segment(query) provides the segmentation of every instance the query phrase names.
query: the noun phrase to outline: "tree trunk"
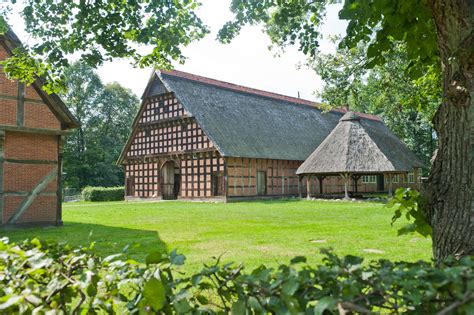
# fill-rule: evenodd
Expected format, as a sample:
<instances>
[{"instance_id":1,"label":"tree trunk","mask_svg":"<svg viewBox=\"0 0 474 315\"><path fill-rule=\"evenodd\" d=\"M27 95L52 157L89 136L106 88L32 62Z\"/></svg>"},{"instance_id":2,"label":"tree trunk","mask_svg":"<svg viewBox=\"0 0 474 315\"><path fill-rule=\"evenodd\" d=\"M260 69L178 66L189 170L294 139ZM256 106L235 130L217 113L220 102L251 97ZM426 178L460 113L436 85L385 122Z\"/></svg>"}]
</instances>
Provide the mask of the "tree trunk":
<instances>
[{"instance_id":1,"label":"tree trunk","mask_svg":"<svg viewBox=\"0 0 474 315\"><path fill-rule=\"evenodd\" d=\"M470 0L430 0L429 3L437 30L439 49L443 73L443 101L434 118L434 125L438 135L438 147L425 193L428 200L427 212L430 223L433 228L433 247L434 257L438 263L450 255L458 257L474 254L474 129L474 3Z\"/></svg>"}]
</instances>

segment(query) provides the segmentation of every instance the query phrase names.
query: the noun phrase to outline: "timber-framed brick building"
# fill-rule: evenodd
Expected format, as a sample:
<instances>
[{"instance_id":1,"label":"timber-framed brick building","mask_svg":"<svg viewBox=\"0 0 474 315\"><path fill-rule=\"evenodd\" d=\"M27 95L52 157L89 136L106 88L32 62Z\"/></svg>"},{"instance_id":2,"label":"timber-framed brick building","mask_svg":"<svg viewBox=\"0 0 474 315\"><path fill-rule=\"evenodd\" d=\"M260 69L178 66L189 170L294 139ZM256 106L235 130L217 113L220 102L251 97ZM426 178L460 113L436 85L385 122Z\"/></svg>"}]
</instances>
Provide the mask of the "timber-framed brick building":
<instances>
[{"instance_id":1,"label":"timber-framed brick building","mask_svg":"<svg viewBox=\"0 0 474 315\"><path fill-rule=\"evenodd\" d=\"M68 129L76 128L79 124L57 95L48 94L42 90L42 83L39 79L30 86L6 78L2 70L0 76L0 225L62 225L61 166L63 137L68 133ZM5 34L0 36L0 61L12 55L14 49L21 46L20 42L12 31L8 30Z\"/></svg>"},{"instance_id":2,"label":"timber-framed brick building","mask_svg":"<svg viewBox=\"0 0 474 315\"><path fill-rule=\"evenodd\" d=\"M143 95L141 108L133 124L131 134L118 161L125 169L125 189L126 199L148 198L153 199L199 199L228 201L237 199L294 196L301 194L336 193L343 191L344 183L338 177L326 178L322 193L315 177L308 181L304 181L296 175L297 169L323 141L338 123L346 110L323 111L313 102L232 84L178 71L155 71L152 76ZM393 141L395 149L391 154L411 154L404 144L394 135L377 116L358 113L359 117L386 141ZM358 192L384 190L384 174L367 174L358 187ZM393 183L394 187L416 185L417 180L412 172L420 165L414 162L412 167L401 174L398 182Z\"/></svg>"}]
</instances>

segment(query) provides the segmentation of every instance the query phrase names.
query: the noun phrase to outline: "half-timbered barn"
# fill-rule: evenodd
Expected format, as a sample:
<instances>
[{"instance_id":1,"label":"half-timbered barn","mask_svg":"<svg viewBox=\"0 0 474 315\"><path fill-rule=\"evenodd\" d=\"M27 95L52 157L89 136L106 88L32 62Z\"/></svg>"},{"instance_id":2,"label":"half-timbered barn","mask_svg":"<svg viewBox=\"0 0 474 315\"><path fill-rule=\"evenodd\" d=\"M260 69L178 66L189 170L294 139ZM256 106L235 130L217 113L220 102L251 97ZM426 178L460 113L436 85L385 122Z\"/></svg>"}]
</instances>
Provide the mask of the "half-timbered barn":
<instances>
[{"instance_id":1,"label":"half-timbered barn","mask_svg":"<svg viewBox=\"0 0 474 315\"><path fill-rule=\"evenodd\" d=\"M61 165L63 137L68 133L68 129L77 127L78 123L57 95L45 93L41 88L42 84L40 79L28 86L18 82L7 79L2 70L0 73L0 225L35 224L62 225L61 204ZM6 34L0 37L0 60L4 60L11 55L13 50L22 44L10 29Z\"/></svg>"},{"instance_id":2,"label":"half-timbered barn","mask_svg":"<svg viewBox=\"0 0 474 315\"><path fill-rule=\"evenodd\" d=\"M338 123L345 111L339 110L324 112L313 102L232 84L178 71L155 71L152 76L142 98L142 106L134 122L131 134L118 162L125 167L126 198L185 199L214 199L225 200L265 197L297 196L300 191L306 193L306 181L299 181L296 171L303 162L323 141ZM390 131L376 115L358 114L366 124L375 126L382 132L392 135ZM337 178L329 178L325 181L324 193L342 192L344 188L344 182ZM383 183L372 182L372 177L360 183L360 191L371 191L384 190ZM309 193L317 193L316 177L310 185Z\"/></svg>"}]
</instances>

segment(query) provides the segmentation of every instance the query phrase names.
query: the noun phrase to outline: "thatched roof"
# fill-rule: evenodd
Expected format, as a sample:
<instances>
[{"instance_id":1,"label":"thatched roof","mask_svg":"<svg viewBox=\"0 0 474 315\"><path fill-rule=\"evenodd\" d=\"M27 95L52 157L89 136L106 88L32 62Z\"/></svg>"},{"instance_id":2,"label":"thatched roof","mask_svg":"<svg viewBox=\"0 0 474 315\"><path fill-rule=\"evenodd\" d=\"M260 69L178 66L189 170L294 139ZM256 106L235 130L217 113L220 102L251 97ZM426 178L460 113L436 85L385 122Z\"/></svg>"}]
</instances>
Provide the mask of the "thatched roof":
<instances>
[{"instance_id":1,"label":"thatched roof","mask_svg":"<svg viewBox=\"0 0 474 315\"><path fill-rule=\"evenodd\" d=\"M178 71L157 71L145 91L144 98L159 94L165 91L173 92L186 110L194 116L203 130L223 156L304 161L318 145L322 142L344 114L343 110L337 111L324 112L318 108L319 104L314 102L250 88L215 80ZM366 115L368 120L379 121L378 116Z\"/></svg>"},{"instance_id":2,"label":"thatched roof","mask_svg":"<svg viewBox=\"0 0 474 315\"><path fill-rule=\"evenodd\" d=\"M156 71L152 75L143 95L143 99L168 92L172 92L189 114L195 118L200 126L222 156L303 161L318 147L336 126L340 118L348 111L341 109L325 112L319 108L320 104L310 101L246 87L178 71ZM380 141L395 141L404 148L392 154L405 154L409 152L381 121L379 117L367 114L357 113L366 128L371 130ZM119 164L123 162L126 153L133 139L135 130L131 135L118 161ZM139 117L137 116L134 123L134 128L138 123Z\"/></svg>"},{"instance_id":3,"label":"thatched roof","mask_svg":"<svg viewBox=\"0 0 474 315\"><path fill-rule=\"evenodd\" d=\"M423 166L422 162L387 128L383 122L368 121L365 119L361 119L355 112L348 112L342 117L337 125L327 137L297 170L297 174L338 174L342 173L361 174L365 174L391 172L393 173L410 171L414 168Z\"/></svg>"},{"instance_id":4,"label":"thatched roof","mask_svg":"<svg viewBox=\"0 0 474 315\"><path fill-rule=\"evenodd\" d=\"M33 87L51 111L62 124L63 129L77 128L81 125L60 98L55 94L49 94L45 92L42 88L44 83L41 78L37 78L32 85ZM0 45L6 50L9 55L13 55L13 50L17 48L22 46L21 42L13 31L9 28L3 35L0 35Z\"/></svg>"}]
</instances>

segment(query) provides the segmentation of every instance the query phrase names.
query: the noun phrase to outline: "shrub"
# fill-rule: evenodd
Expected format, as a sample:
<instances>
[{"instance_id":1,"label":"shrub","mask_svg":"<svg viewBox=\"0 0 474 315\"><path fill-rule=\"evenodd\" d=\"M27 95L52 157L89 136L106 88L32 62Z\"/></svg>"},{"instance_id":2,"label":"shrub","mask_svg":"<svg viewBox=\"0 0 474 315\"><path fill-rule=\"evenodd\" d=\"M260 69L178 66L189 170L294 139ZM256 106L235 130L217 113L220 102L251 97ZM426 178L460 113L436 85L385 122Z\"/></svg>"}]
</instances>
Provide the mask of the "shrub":
<instances>
[{"instance_id":1,"label":"shrub","mask_svg":"<svg viewBox=\"0 0 474 315\"><path fill-rule=\"evenodd\" d=\"M82 191L82 196L85 201L117 201L124 200L124 187L93 187L87 186Z\"/></svg>"},{"instance_id":2,"label":"shrub","mask_svg":"<svg viewBox=\"0 0 474 315\"><path fill-rule=\"evenodd\" d=\"M474 312L474 258L467 257L458 261L450 260L437 268L426 262L408 263L382 260L363 265L363 258L351 256L339 257L325 250L324 264L314 267L307 265L304 257L296 257L287 265L282 265L275 269L262 266L248 273L244 272L243 267L231 264L221 265L219 260L193 275L185 276L176 270L184 263L185 258L174 251L169 254L155 252L147 256L145 265L129 259L122 254L101 258L93 254L90 248L73 249L66 245L36 240L11 245L6 238L0 241L0 313L78 313L82 314L109 313L221 314L225 313L242 314L260 314L265 313L288 314L406 313L417 314L469 314Z\"/></svg>"}]
</instances>

